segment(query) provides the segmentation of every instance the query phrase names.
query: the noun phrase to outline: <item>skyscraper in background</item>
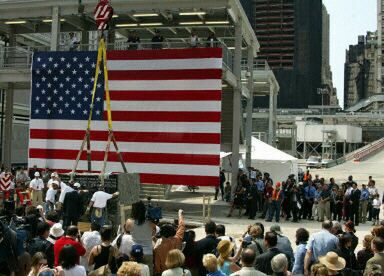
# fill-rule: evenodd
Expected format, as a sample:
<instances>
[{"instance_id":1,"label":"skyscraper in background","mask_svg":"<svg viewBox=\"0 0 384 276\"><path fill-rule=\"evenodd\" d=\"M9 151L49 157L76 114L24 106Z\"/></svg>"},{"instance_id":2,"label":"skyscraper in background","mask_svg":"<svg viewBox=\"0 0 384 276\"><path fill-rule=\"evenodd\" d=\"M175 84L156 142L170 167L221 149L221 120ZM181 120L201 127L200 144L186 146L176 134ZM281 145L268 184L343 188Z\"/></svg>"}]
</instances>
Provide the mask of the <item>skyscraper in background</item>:
<instances>
[{"instance_id":1,"label":"skyscraper in background","mask_svg":"<svg viewBox=\"0 0 384 276\"><path fill-rule=\"evenodd\" d=\"M322 96L317 93L317 89L330 87L328 95L323 98L325 104L330 104L330 95L335 93L333 88L329 66L329 15L324 19L328 20L323 23L323 14L328 15L323 9L322 0L241 0L261 46L259 55L259 59L266 59L273 70L280 86L278 101L278 108L306 108L310 105L322 105ZM258 98L255 102L255 107L267 107L268 99ZM328 30L323 37L323 25L328 26ZM328 47L323 46L323 42L328 43Z\"/></svg>"},{"instance_id":2,"label":"skyscraper in background","mask_svg":"<svg viewBox=\"0 0 384 276\"><path fill-rule=\"evenodd\" d=\"M383 85L382 82L384 78L384 72L383 68L384 68L382 59L383 55L383 43L384 35L383 37L384 31L384 0L377 0L377 43L378 51L377 68L378 82L377 89L378 89L377 93L384 93Z\"/></svg>"},{"instance_id":3,"label":"skyscraper in background","mask_svg":"<svg viewBox=\"0 0 384 276\"><path fill-rule=\"evenodd\" d=\"M354 45L350 45L348 50L346 50L346 58L344 72L344 108L346 109L352 107L360 101L375 95L381 88L378 81L377 58L378 49L377 44L377 36L376 32L367 32L366 36L362 35L358 37L358 44ZM376 108L376 106L369 106L359 111L367 111L372 108Z\"/></svg>"}]
</instances>

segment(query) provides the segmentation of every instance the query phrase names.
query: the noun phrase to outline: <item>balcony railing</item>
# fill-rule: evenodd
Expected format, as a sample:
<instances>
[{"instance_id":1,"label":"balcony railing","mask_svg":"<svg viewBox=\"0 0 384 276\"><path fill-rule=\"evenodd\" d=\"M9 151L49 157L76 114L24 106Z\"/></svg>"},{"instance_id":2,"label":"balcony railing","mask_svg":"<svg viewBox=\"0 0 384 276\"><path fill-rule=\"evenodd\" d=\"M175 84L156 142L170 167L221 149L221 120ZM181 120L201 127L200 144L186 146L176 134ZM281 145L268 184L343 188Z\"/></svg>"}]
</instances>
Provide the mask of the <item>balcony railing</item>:
<instances>
[{"instance_id":1,"label":"balcony railing","mask_svg":"<svg viewBox=\"0 0 384 276\"><path fill-rule=\"evenodd\" d=\"M0 47L0 68L29 68L31 67L33 52L51 51L49 46L33 47ZM188 42L169 42L157 43L145 42L134 44L123 41L117 41L112 44L107 44L107 48L111 50L135 50L158 49L160 48L164 49L191 48L191 44ZM210 42L204 41L200 41L197 47L202 48L208 46L218 47L222 48L223 54L223 66L232 71L233 69L233 51L229 50L225 44L219 41L210 44ZM93 44L78 44L74 49L69 45L60 45L58 51L97 51L97 45Z\"/></svg>"},{"instance_id":2,"label":"balcony railing","mask_svg":"<svg viewBox=\"0 0 384 276\"><path fill-rule=\"evenodd\" d=\"M257 70L266 71L271 70L267 61L263 59L255 59L253 65L253 70ZM248 66L247 61L248 60L244 59L242 61L242 70L248 70Z\"/></svg>"}]
</instances>

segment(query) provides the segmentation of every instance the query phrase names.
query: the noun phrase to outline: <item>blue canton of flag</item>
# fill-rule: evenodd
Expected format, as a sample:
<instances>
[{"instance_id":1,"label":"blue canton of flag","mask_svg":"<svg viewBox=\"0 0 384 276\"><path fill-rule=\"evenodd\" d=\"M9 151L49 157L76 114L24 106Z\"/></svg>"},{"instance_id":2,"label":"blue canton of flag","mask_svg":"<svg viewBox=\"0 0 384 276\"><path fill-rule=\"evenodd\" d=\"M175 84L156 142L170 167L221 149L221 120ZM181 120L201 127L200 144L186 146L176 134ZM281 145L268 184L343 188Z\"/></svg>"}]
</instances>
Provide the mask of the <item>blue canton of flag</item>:
<instances>
[{"instance_id":1,"label":"blue canton of flag","mask_svg":"<svg viewBox=\"0 0 384 276\"><path fill-rule=\"evenodd\" d=\"M32 70L32 88L31 111L31 119L52 119L75 120L88 120L92 98L92 92L94 81L97 59L97 52L39 52L34 54ZM92 120L103 120L104 102L104 76L100 70L95 97Z\"/></svg>"}]
</instances>

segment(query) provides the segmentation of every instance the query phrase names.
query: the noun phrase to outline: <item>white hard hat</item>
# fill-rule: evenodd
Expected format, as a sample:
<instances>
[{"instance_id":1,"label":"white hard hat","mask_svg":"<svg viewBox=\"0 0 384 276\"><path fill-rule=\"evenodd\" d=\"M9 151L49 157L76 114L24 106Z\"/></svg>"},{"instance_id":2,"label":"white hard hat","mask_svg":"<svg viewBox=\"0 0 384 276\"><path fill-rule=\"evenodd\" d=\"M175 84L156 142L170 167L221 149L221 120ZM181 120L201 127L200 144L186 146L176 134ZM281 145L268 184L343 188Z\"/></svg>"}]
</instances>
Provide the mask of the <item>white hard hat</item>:
<instances>
[{"instance_id":1,"label":"white hard hat","mask_svg":"<svg viewBox=\"0 0 384 276\"><path fill-rule=\"evenodd\" d=\"M36 177L40 177L40 173L39 172L35 172L34 175Z\"/></svg>"},{"instance_id":2,"label":"white hard hat","mask_svg":"<svg viewBox=\"0 0 384 276\"><path fill-rule=\"evenodd\" d=\"M81 186L81 184L77 182L74 184L74 187L80 188Z\"/></svg>"}]
</instances>

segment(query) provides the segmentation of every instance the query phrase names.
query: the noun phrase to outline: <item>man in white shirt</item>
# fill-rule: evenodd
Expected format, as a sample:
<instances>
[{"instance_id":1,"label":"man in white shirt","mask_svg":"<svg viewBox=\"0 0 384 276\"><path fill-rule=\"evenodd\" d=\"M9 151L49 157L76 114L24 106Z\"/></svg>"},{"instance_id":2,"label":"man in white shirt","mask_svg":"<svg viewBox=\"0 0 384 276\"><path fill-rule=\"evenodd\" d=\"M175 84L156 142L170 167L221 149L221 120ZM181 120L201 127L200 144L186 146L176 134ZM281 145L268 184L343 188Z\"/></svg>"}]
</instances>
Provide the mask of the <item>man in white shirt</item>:
<instances>
[{"instance_id":1,"label":"man in white shirt","mask_svg":"<svg viewBox=\"0 0 384 276\"><path fill-rule=\"evenodd\" d=\"M100 234L99 232L101 227L97 224L93 223L92 222L90 231L87 231L82 235L81 240L83 245L86 250L86 251L85 255L80 257L80 264L84 266L87 272L88 271L92 271L93 269L93 265L91 266L88 265L88 260L90 253L93 248L94 247L101 244L102 243Z\"/></svg>"},{"instance_id":2,"label":"man in white shirt","mask_svg":"<svg viewBox=\"0 0 384 276\"><path fill-rule=\"evenodd\" d=\"M64 203L64 199L67 192L72 192L74 189L70 186L61 181L60 182L60 188L61 192L60 190L59 202L62 204Z\"/></svg>"},{"instance_id":3,"label":"man in white shirt","mask_svg":"<svg viewBox=\"0 0 384 276\"><path fill-rule=\"evenodd\" d=\"M255 252L251 249L247 248L242 251L241 258L242 269L238 271L231 274L231 276L267 276L263 272L259 271L254 268L254 264L256 257L256 256Z\"/></svg>"},{"instance_id":4,"label":"man in white shirt","mask_svg":"<svg viewBox=\"0 0 384 276\"><path fill-rule=\"evenodd\" d=\"M119 253L129 256L131 251L132 247L134 244L132 237L132 236L125 228L125 223L124 226L124 232L117 236L113 242L112 241L112 245L119 249Z\"/></svg>"},{"instance_id":5,"label":"man in white shirt","mask_svg":"<svg viewBox=\"0 0 384 276\"><path fill-rule=\"evenodd\" d=\"M55 200L56 202L55 198L59 184L60 183L56 180L52 181L49 188L46 193L45 202L45 210L46 212L54 210Z\"/></svg>"},{"instance_id":6,"label":"man in white shirt","mask_svg":"<svg viewBox=\"0 0 384 276\"><path fill-rule=\"evenodd\" d=\"M42 205L43 203L43 191L44 185L43 181L40 177L40 173L39 172L35 172L34 174L35 178L30 182L30 188L32 191L32 202L33 206Z\"/></svg>"},{"instance_id":7,"label":"man in white shirt","mask_svg":"<svg viewBox=\"0 0 384 276\"><path fill-rule=\"evenodd\" d=\"M106 214L105 208L108 200L119 195L119 191L113 194L111 194L104 192L104 186L100 185L99 187L99 191L95 192L92 197L88 207L87 210L87 214L90 210L90 208L93 208L91 216L91 222L99 224L102 228L105 222Z\"/></svg>"}]
</instances>

